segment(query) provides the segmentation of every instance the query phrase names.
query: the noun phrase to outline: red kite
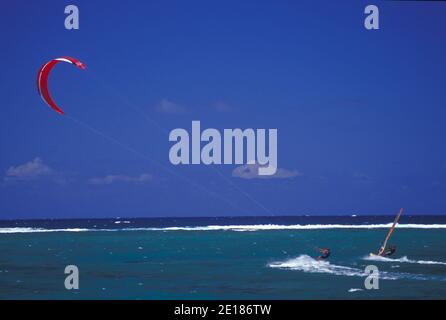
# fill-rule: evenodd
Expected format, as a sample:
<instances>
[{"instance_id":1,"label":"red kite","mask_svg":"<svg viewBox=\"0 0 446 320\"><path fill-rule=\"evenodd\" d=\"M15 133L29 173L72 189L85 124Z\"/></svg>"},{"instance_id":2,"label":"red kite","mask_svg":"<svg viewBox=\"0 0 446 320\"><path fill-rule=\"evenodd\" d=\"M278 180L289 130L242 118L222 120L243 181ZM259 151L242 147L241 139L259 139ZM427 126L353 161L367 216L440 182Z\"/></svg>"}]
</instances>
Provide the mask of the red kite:
<instances>
[{"instance_id":1,"label":"red kite","mask_svg":"<svg viewBox=\"0 0 446 320\"><path fill-rule=\"evenodd\" d=\"M78 60L74 58L68 57L60 57L62 58L57 58L50 61L43 65L40 69L37 76L37 86L39 94L44 101L53 109L57 112L62 115L64 114L63 110L58 107L51 97L49 93L48 84L48 78L50 73L54 66L60 62L66 62L74 65L81 69L85 69L87 67L83 63Z\"/></svg>"}]
</instances>

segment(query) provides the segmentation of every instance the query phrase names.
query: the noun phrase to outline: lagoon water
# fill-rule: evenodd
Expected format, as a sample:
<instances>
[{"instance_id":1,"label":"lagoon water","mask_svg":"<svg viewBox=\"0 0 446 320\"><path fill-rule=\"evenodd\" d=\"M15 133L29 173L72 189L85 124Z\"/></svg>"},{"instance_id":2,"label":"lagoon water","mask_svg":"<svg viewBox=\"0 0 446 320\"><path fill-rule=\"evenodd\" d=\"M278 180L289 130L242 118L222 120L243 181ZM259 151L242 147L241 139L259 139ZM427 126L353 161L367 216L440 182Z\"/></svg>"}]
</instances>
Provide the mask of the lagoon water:
<instances>
[{"instance_id":1,"label":"lagoon water","mask_svg":"<svg viewBox=\"0 0 446 320\"><path fill-rule=\"evenodd\" d=\"M301 217L172 218L133 219L0 221L0 299L446 299L446 216L403 216L389 243L397 245L397 253L390 258L369 259L369 253L378 249L394 217L377 216L359 217ZM80 270L80 290L67 291L64 286L64 267L75 264ZM366 290L364 286L366 265L376 265L380 272L379 290ZM331 247L332 253L328 261L319 262L314 259L317 255L316 247Z\"/></svg>"}]
</instances>

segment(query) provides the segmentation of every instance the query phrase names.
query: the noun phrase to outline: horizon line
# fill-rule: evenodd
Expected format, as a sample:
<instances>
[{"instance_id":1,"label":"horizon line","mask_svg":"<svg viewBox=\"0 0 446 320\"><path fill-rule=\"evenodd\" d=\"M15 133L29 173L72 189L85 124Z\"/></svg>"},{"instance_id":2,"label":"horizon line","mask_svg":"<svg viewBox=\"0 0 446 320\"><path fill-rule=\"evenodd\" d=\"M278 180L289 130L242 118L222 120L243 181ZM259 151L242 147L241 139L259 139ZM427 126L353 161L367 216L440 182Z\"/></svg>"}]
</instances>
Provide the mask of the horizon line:
<instances>
[{"instance_id":1,"label":"horizon line","mask_svg":"<svg viewBox=\"0 0 446 320\"><path fill-rule=\"evenodd\" d=\"M296 217L352 217L350 218L360 217L390 216L392 217L396 214L384 213L368 213L366 214L297 214L293 215L293 214L288 215L284 214L278 215L240 215L232 216L234 215L216 216L204 216L200 215L194 216L138 216L132 217L128 216L120 217L59 217L55 218L49 217L21 218L0 218L0 222L17 221L29 221L52 220L114 220L137 219L183 219L206 218L212 218L216 219L223 218L273 218ZM406 214L407 217L430 216L430 217L437 216L446 216L446 213L436 214L432 213L418 214Z\"/></svg>"}]
</instances>

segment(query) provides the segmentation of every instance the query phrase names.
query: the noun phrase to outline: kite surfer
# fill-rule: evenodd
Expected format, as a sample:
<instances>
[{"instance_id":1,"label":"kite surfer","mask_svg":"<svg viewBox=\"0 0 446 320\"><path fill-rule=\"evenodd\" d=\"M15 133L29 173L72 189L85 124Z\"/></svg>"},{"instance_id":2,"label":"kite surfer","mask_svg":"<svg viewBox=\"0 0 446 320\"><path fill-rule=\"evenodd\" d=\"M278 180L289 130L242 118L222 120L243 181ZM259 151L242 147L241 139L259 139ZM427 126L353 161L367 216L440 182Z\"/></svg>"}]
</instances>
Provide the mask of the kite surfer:
<instances>
[{"instance_id":1,"label":"kite surfer","mask_svg":"<svg viewBox=\"0 0 446 320\"><path fill-rule=\"evenodd\" d=\"M328 258L330 256L331 252L329 248L318 248L319 252L320 250L321 255L318 257L317 258L318 261L324 260Z\"/></svg>"}]
</instances>

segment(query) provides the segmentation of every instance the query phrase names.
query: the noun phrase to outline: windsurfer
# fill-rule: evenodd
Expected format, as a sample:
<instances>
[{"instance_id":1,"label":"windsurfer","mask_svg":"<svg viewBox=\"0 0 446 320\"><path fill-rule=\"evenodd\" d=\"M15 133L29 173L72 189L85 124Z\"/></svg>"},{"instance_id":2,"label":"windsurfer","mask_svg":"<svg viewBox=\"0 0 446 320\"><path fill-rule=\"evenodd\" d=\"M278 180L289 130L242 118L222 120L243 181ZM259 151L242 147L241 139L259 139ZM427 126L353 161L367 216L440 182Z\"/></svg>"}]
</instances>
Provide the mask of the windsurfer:
<instances>
[{"instance_id":1,"label":"windsurfer","mask_svg":"<svg viewBox=\"0 0 446 320\"><path fill-rule=\"evenodd\" d=\"M379 254L381 256L389 256L393 255L396 251L396 246L394 245L392 245L387 248L388 249L382 248L380 249Z\"/></svg>"}]
</instances>

